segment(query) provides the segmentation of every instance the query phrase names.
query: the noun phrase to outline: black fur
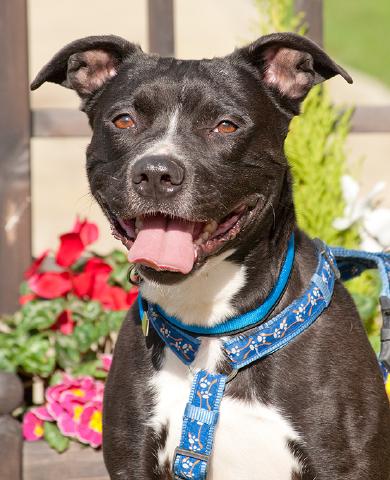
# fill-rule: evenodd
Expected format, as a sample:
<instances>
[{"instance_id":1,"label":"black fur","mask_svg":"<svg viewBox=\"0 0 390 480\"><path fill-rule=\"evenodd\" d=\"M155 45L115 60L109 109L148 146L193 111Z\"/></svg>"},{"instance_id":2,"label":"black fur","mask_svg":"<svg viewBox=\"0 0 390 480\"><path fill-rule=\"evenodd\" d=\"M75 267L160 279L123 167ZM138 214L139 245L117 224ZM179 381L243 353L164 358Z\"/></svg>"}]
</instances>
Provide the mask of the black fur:
<instances>
[{"instance_id":1,"label":"black fur","mask_svg":"<svg viewBox=\"0 0 390 480\"><path fill-rule=\"evenodd\" d=\"M47 80L63 84L78 91L93 129L93 136L87 152L87 171L92 192L111 222L155 211L194 220L222 219L241 200L255 193L259 200L253 220L236 238L223 247L236 249L228 260L247 266L248 282L232 301L240 313L259 306L275 283L291 231L296 234L296 254L293 271L287 288L275 311L279 311L304 291L316 266L316 256L313 244L296 226L289 169L282 149L291 117L299 111L299 105L311 85L338 74L351 81L349 75L312 42L293 34L276 34L262 38L224 58L196 61L186 61L143 54L139 48L117 37L94 37L77 41L60 51L33 82L34 89ZM293 474L295 479L308 480L390 480L390 424L389 407L378 365L350 296L338 281L331 305L313 325L285 348L244 370L228 385L226 394L245 400L251 387L265 404L272 404L287 413L305 443L289 446L305 465L304 475ZM171 479L170 466L158 469L155 455L167 436L166 429L158 437L146 426L154 405L153 392L148 389L147 381L161 366L165 348L153 330L146 341L142 335L137 310L134 306L123 326L116 345L113 363L106 386L104 416L104 456L112 479ZM132 184L134 164L150 143L164 132L171 113L177 108L181 110L176 142L179 153L175 159L186 170L183 186L173 198L142 198ZM274 53L284 48L297 54L280 58L292 79L298 74L307 82L296 98L284 95L279 83L268 84L266 74ZM86 65L90 57L79 57L76 67L68 62L70 56L95 49L108 53L102 58L114 65L116 76L108 79L98 88L85 88L78 68L88 68L88 81L93 80L95 65ZM183 281L183 274L160 272L142 266L140 275L167 284ZM112 121L121 113L130 113L137 123L133 131L116 129ZM213 128L226 117L239 127L235 133L225 136L214 133ZM209 259L205 256L194 267L199 268ZM77 74L77 89L71 76ZM292 65L290 58L299 59Z\"/></svg>"}]
</instances>

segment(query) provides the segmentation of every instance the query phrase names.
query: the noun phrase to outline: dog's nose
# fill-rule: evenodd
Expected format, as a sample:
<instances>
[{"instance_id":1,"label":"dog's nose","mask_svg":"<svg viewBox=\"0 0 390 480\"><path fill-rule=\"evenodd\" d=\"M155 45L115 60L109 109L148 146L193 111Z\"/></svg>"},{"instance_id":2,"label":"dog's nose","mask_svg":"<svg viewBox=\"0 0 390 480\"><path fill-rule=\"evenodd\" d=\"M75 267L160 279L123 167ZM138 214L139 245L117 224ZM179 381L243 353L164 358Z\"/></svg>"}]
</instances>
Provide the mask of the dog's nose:
<instances>
[{"instance_id":1,"label":"dog's nose","mask_svg":"<svg viewBox=\"0 0 390 480\"><path fill-rule=\"evenodd\" d=\"M132 181L135 189L139 194L145 197L152 197L158 199L166 198L175 194L182 188L184 177L184 168L176 161L164 155L153 155L144 157L138 160L134 165L131 173L132 177Z\"/></svg>"}]
</instances>

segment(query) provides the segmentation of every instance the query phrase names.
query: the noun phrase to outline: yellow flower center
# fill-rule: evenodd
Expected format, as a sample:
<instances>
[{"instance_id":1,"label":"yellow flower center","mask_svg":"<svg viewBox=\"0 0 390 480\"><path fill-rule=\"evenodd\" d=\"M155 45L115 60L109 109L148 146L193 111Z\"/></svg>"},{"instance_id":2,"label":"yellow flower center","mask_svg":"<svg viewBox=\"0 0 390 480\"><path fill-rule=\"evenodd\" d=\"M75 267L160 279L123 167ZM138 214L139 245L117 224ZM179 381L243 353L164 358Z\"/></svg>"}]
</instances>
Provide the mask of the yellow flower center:
<instances>
[{"instance_id":1,"label":"yellow flower center","mask_svg":"<svg viewBox=\"0 0 390 480\"><path fill-rule=\"evenodd\" d=\"M80 397L84 397L85 395L85 391L84 391L80 389L73 389L71 390L70 390L75 396Z\"/></svg>"},{"instance_id":2,"label":"yellow flower center","mask_svg":"<svg viewBox=\"0 0 390 480\"><path fill-rule=\"evenodd\" d=\"M43 425L37 424L34 429L34 432L35 436L39 437L43 436L44 430L42 426Z\"/></svg>"},{"instance_id":3,"label":"yellow flower center","mask_svg":"<svg viewBox=\"0 0 390 480\"><path fill-rule=\"evenodd\" d=\"M101 433L102 433L102 412L100 411L95 411L92 415L90 420L89 423L89 427L96 432Z\"/></svg>"},{"instance_id":4,"label":"yellow flower center","mask_svg":"<svg viewBox=\"0 0 390 480\"><path fill-rule=\"evenodd\" d=\"M79 422L80 420L81 415L84 409L84 407L80 405L76 405L73 412L73 419L75 422Z\"/></svg>"}]
</instances>

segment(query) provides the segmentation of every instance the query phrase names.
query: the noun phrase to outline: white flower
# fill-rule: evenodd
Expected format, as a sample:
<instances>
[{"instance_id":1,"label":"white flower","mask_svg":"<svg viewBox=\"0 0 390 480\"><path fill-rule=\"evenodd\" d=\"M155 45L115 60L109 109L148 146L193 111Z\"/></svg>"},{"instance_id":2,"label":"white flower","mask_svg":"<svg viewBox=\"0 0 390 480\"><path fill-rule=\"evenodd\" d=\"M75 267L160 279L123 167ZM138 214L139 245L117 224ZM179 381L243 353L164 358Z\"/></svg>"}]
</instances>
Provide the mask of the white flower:
<instances>
[{"instance_id":1,"label":"white flower","mask_svg":"<svg viewBox=\"0 0 390 480\"><path fill-rule=\"evenodd\" d=\"M385 187L385 182L378 182L367 195L359 198L359 185L351 176L345 175L341 179L343 195L346 203L343 217L336 218L333 223L334 228L341 230L346 230L357 222L360 222L359 231L362 241L361 248L371 251L380 251L390 246L390 209L386 208L376 208L376 203L375 199L379 193L383 191Z\"/></svg>"}]
</instances>

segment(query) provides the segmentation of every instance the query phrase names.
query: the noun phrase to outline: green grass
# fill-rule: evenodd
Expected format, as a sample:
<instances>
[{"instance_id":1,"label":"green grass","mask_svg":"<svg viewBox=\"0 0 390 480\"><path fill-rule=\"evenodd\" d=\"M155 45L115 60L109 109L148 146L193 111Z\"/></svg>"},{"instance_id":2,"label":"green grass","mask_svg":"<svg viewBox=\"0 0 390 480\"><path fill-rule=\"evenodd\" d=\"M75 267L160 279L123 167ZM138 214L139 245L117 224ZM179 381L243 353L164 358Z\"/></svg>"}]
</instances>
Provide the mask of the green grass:
<instances>
[{"instance_id":1,"label":"green grass","mask_svg":"<svg viewBox=\"0 0 390 480\"><path fill-rule=\"evenodd\" d=\"M336 58L342 64L353 67L369 74L390 86L390 0L324 0L325 20L325 45L328 53Z\"/></svg>"}]
</instances>

